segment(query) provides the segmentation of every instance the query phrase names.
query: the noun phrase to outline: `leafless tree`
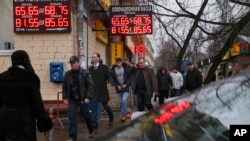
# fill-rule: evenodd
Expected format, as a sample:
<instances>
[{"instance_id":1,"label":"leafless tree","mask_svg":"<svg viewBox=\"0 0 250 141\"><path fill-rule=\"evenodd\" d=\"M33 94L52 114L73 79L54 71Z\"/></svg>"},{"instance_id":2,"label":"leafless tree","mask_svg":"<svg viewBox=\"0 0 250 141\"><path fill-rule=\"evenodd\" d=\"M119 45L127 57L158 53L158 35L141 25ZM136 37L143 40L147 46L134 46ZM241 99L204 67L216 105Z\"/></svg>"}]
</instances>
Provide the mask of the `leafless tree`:
<instances>
[{"instance_id":1,"label":"leafless tree","mask_svg":"<svg viewBox=\"0 0 250 141\"><path fill-rule=\"evenodd\" d=\"M215 55L214 51L215 59L212 65L204 82L205 84L210 82L211 78L221 61L226 52L231 48L235 38L240 32L248 23L250 19L250 3L246 0L187 0L148 0L149 3L153 5L154 12L153 10L154 17L158 24L154 24L160 28L156 30L156 36L161 34L160 40L171 41L175 42L173 44L179 49L175 50L178 51L176 58L177 62L176 66L179 70L181 67L182 61L186 56L188 52L194 52L196 54L200 47L208 48L209 50L216 45L219 50Z\"/></svg>"}]
</instances>

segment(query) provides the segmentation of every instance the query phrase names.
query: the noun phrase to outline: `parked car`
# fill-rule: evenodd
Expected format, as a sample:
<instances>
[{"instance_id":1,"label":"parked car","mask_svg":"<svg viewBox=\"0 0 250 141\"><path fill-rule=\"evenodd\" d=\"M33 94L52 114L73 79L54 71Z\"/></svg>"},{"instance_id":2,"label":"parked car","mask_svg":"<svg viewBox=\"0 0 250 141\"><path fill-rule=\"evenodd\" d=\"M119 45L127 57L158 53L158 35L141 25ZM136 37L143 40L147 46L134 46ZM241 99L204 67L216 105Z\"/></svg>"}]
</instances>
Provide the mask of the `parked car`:
<instances>
[{"instance_id":1,"label":"parked car","mask_svg":"<svg viewBox=\"0 0 250 141\"><path fill-rule=\"evenodd\" d=\"M250 72L242 72L240 74L211 83L189 94L185 94L176 99L170 101L164 105L141 116L136 119L129 122L96 139L98 141L229 141L229 135L230 125L235 124L250 124Z\"/></svg>"}]
</instances>

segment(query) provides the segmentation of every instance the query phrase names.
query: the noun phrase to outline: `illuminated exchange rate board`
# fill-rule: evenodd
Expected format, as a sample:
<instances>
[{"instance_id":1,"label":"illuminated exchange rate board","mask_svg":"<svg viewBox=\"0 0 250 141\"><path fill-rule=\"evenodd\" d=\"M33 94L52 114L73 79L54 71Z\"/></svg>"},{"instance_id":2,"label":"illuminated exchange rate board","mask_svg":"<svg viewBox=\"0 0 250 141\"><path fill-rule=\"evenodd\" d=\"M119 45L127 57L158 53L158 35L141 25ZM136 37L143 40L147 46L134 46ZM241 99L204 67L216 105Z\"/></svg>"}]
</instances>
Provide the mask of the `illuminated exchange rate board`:
<instances>
[{"instance_id":1,"label":"illuminated exchange rate board","mask_svg":"<svg viewBox=\"0 0 250 141\"><path fill-rule=\"evenodd\" d=\"M145 5L141 6L110 6L110 24L109 31L110 35L125 35L144 34L152 34L152 6L148 5Z\"/></svg>"},{"instance_id":2,"label":"illuminated exchange rate board","mask_svg":"<svg viewBox=\"0 0 250 141\"><path fill-rule=\"evenodd\" d=\"M70 32L71 30L71 22L70 18L71 18L70 12L71 14L70 7L70 0L13 0L13 8L14 28L14 32L17 33L32 33L36 32L40 33L53 32Z\"/></svg>"}]
</instances>

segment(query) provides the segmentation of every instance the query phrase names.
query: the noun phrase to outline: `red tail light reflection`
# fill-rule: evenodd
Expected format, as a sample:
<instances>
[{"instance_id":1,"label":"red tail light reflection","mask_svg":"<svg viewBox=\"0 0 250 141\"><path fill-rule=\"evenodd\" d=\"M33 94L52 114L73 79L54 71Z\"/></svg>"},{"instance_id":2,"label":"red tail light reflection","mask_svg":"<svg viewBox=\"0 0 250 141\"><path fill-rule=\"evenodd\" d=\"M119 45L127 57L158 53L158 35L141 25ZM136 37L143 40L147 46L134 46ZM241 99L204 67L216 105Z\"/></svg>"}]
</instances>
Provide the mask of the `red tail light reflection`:
<instances>
[{"instance_id":1,"label":"red tail light reflection","mask_svg":"<svg viewBox=\"0 0 250 141\"><path fill-rule=\"evenodd\" d=\"M161 124L167 121L168 120L170 120L173 116L182 112L186 109L190 107L191 105L191 103L187 101L183 101L185 102L182 102L176 105L172 104L173 103L168 104L162 108L162 109L166 111L166 112L162 114L158 117L155 118L154 121L156 124Z\"/></svg>"}]
</instances>

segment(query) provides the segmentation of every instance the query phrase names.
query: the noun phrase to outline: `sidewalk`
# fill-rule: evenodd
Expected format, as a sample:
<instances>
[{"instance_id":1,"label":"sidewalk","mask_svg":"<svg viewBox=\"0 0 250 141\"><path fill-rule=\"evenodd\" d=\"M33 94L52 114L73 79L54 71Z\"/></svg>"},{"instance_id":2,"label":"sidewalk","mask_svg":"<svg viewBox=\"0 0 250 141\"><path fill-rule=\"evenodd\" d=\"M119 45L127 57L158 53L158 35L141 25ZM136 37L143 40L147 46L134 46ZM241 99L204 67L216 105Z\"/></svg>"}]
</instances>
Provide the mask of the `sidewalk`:
<instances>
[{"instance_id":1,"label":"sidewalk","mask_svg":"<svg viewBox=\"0 0 250 141\"><path fill-rule=\"evenodd\" d=\"M88 139L88 130L86 126L86 124L83 118L81 118L79 114L78 119L78 140L76 141L86 141L86 140L90 141L94 141L95 139L95 137L97 137L104 134L113 129L121 125L122 124L120 120L120 112L116 111L112 111L114 112L114 117L115 117L113 126L111 127L108 126L108 115L106 114L102 114L101 117L100 121L98 122L99 126L97 130L96 129L94 138ZM62 115L64 116L61 116L61 120L65 128L66 129L61 129L59 125L55 124L54 127L54 140L51 141L67 141L65 140L69 139L68 134L69 125L69 121L66 115ZM43 133L41 133L37 132L37 140L40 141L48 141L48 139L46 139ZM128 122L130 121L125 121Z\"/></svg>"}]
</instances>

